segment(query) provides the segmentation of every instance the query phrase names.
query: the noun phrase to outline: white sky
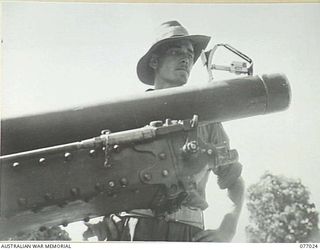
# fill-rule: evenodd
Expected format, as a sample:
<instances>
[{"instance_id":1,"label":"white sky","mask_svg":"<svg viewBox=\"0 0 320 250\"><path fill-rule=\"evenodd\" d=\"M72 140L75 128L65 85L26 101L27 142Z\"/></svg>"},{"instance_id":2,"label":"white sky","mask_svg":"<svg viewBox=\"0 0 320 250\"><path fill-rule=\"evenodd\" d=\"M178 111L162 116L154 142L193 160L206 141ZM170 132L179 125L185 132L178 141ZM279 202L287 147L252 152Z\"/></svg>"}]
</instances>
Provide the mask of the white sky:
<instances>
[{"instance_id":1,"label":"white sky","mask_svg":"<svg viewBox=\"0 0 320 250\"><path fill-rule=\"evenodd\" d=\"M246 181L247 186L258 181L260 176L268 169L273 173L301 179L311 192L311 197L319 212L320 203L318 178L320 165L319 138L320 140L320 113L319 109L320 93L320 28L320 4L147 4L126 4L44 3L4 3L2 11L2 70L1 107L3 118L84 105L103 101L116 96L123 96L143 91L148 87L139 82L136 75L136 63L147 50L153 41L155 28L162 22L170 20L178 20L188 29L189 33L209 35L214 37L207 48L212 48L215 43L228 43L251 57L255 64L255 74L285 73L291 83L292 93L292 100L290 108L284 112L232 121L224 124L231 141L231 145L239 151L241 161L244 165L243 176ZM224 192L217 189L214 177L207 187L207 194L210 207L206 212L206 224L208 228L214 228L218 226L226 210L230 205ZM192 73L189 84L207 84L207 72L198 61ZM245 242L244 228L248 223L248 214L244 209L234 242ZM70 231L76 240L81 240L80 232L83 228L76 224ZM231 74L229 78L237 77Z\"/></svg>"}]
</instances>

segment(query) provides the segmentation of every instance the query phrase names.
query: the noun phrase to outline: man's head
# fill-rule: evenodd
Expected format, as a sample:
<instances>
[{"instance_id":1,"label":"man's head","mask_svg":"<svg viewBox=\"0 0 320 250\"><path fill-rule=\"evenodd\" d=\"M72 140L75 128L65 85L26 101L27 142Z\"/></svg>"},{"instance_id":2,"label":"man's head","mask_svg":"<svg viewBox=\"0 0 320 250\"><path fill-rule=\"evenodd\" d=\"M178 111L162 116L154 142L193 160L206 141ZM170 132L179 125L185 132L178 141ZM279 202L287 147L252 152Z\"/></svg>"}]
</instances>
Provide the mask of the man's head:
<instances>
[{"instance_id":1,"label":"man's head","mask_svg":"<svg viewBox=\"0 0 320 250\"><path fill-rule=\"evenodd\" d=\"M167 44L151 55L149 63L149 67L154 70L154 83L155 89L159 89L180 86L186 83L189 77L190 72L194 63L194 50L193 45L190 40L180 40Z\"/></svg>"},{"instance_id":2,"label":"man's head","mask_svg":"<svg viewBox=\"0 0 320 250\"><path fill-rule=\"evenodd\" d=\"M149 50L139 61L137 65L137 73L140 80L144 83L150 85L154 85L156 89L180 86L186 83L193 65L199 57L201 52L207 45L210 39L210 37L199 35L189 35L186 29L181 24L176 21L170 21L162 24L158 32L158 36L156 41Z\"/></svg>"}]
</instances>

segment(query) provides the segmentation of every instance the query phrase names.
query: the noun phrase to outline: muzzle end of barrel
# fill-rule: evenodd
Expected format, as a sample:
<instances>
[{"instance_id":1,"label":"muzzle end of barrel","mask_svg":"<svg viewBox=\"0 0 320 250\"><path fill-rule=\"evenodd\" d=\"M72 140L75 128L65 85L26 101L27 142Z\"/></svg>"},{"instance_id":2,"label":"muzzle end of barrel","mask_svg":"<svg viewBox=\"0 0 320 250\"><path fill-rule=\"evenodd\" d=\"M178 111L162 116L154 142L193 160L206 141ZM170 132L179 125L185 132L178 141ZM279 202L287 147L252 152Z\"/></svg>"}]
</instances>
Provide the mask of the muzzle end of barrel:
<instances>
[{"instance_id":1,"label":"muzzle end of barrel","mask_svg":"<svg viewBox=\"0 0 320 250\"><path fill-rule=\"evenodd\" d=\"M289 82L287 78L284 74L278 73L274 74L262 75L262 79L264 83L266 89L267 97L267 101L266 112L264 113L269 113L281 111L286 110L290 106L291 100L291 90Z\"/></svg>"}]
</instances>

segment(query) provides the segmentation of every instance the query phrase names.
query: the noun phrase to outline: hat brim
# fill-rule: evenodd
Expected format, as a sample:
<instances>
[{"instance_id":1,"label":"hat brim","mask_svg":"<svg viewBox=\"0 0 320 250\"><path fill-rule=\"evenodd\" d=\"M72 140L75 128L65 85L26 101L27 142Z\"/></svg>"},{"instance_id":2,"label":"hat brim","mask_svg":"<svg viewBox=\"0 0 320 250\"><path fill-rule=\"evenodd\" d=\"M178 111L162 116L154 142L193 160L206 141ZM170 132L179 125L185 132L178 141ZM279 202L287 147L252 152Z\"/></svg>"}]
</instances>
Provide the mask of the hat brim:
<instances>
[{"instance_id":1,"label":"hat brim","mask_svg":"<svg viewBox=\"0 0 320 250\"><path fill-rule=\"evenodd\" d=\"M149 50L139 61L137 65L137 73L139 80L148 85L154 85L154 71L149 65L150 58L152 54L159 46L164 44L170 42L188 39L192 42L194 49L194 62L196 62L199 57L201 53L206 47L210 41L211 37L202 35L190 35L186 36L182 36L172 37L161 40L153 45Z\"/></svg>"}]
</instances>

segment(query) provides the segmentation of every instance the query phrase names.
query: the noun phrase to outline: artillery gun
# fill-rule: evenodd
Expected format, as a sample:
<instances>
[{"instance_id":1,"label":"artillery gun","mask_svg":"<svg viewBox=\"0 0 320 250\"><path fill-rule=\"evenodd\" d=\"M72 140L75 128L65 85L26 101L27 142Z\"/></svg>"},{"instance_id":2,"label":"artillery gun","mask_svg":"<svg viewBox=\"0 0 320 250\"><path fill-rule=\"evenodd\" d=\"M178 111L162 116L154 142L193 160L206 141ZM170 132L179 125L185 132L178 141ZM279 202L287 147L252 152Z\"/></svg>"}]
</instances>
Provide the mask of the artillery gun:
<instances>
[{"instance_id":1,"label":"artillery gun","mask_svg":"<svg viewBox=\"0 0 320 250\"><path fill-rule=\"evenodd\" d=\"M111 101L94 106L36 115L12 118L1 121L1 144L0 195L0 239L4 239L20 231L33 230L42 226L65 225L72 222L117 212L140 208L151 208L160 213L173 211L187 199L191 197L196 198L204 209L207 205L195 190L193 177L210 161L215 161L214 167L223 167L237 160L237 152L229 148L228 142L213 146L199 140L197 136L197 127L207 123L226 121L285 110L290 104L290 90L287 78L281 74L244 77L222 81L211 81L205 85L174 88L142 93L137 96L121 100Z\"/></svg>"}]
</instances>

